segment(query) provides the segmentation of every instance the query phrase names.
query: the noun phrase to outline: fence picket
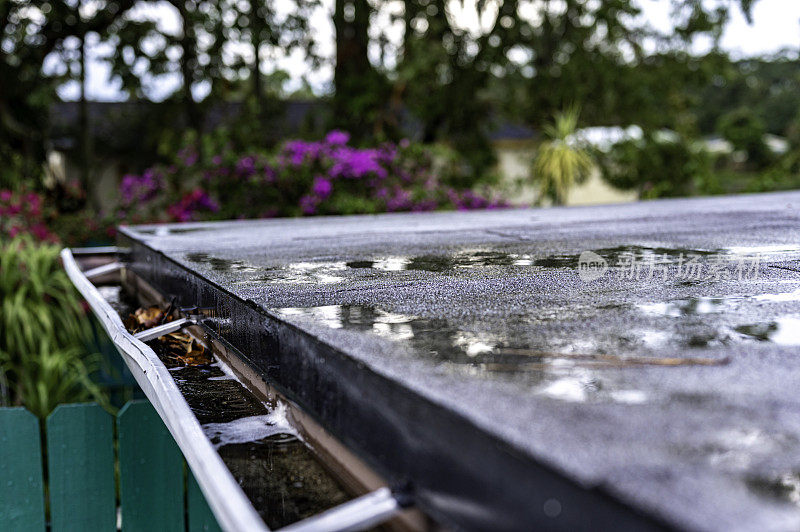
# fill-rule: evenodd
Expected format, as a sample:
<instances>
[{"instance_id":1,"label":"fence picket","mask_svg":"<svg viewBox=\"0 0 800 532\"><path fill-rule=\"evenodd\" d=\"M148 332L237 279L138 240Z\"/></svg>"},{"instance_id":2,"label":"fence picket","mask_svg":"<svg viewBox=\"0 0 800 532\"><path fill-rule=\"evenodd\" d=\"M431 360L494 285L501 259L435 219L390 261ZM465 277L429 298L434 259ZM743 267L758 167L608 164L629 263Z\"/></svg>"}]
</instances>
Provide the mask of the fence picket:
<instances>
[{"instance_id":1,"label":"fence picket","mask_svg":"<svg viewBox=\"0 0 800 532\"><path fill-rule=\"evenodd\" d=\"M146 401L132 401L125 405L118 415L118 424L122 526L123 532L148 531L167 531L184 530L184 505L183 460L179 449L152 406Z\"/></svg>"},{"instance_id":2,"label":"fence picket","mask_svg":"<svg viewBox=\"0 0 800 532\"><path fill-rule=\"evenodd\" d=\"M47 447L51 528L52 532L95 530L116 530L116 510L114 474L113 430L112 417L97 404L65 404L56 408L47 419Z\"/></svg>"},{"instance_id":3,"label":"fence picket","mask_svg":"<svg viewBox=\"0 0 800 532\"><path fill-rule=\"evenodd\" d=\"M189 468L184 485L184 463L180 451L150 403L145 400L127 403L117 416L122 527L123 532L143 530L183 531L186 522L189 532L216 532L221 530L192 473ZM54 532L88 530L116 530L117 518L114 473L114 447L113 418L96 403L59 405L46 420L46 428L50 514L50 529ZM0 531L44 531L46 526L45 500L39 420L24 408L0 408Z\"/></svg>"},{"instance_id":4,"label":"fence picket","mask_svg":"<svg viewBox=\"0 0 800 532\"><path fill-rule=\"evenodd\" d=\"M187 467L187 505L188 527L189 532L216 532L221 530L192 472Z\"/></svg>"},{"instance_id":5,"label":"fence picket","mask_svg":"<svg viewBox=\"0 0 800 532\"><path fill-rule=\"evenodd\" d=\"M42 461L39 420L24 408L0 408L0 530L29 531L45 531L45 512L42 473Z\"/></svg>"}]
</instances>

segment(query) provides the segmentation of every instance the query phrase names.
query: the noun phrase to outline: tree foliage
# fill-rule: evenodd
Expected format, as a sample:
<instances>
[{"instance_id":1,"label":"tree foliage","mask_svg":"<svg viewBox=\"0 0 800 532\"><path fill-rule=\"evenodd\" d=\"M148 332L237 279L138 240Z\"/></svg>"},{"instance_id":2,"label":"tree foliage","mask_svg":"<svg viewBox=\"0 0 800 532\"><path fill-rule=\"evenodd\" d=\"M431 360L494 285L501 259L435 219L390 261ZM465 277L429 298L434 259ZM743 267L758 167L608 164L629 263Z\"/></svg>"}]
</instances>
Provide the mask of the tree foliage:
<instances>
[{"instance_id":1,"label":"tree foliage","mask_svg":"<svg viewBox=\"0 0 800 532\"><path fill-rule=\"evenodd\" d=\"M493 163L487 137L498 121L506 118L538 129L559 110L572 103L582 104L582 124L639 124L646 129L666 127L688 132L698 127L696 101L712 97L702 91L728 63L716 48L704 58L686 52L699 35L717 43L731 8L749 10L753 0L671 1L673 29L657 32L640 17L639 3L632 0L556 0L448 2L444 0L335 0L332 21L336 37L334 57L322 58L311 18L322 6L320 0L292 0L281 4L251 0L97 0L0 0L0 83L1 163L30 175L39 173L48 128L47 114L59 86L69 79L78 84L81 100L85 101L87 45L104 51L115 82L131 100L149 99L155 82L173 84L154 129L182 140L184 129L202 130L215 101L245 102L248 136L262 145L278 142L279 98L267 81L276 57L295 56L311 69L333 66L332 125L350 130L356 142L368 139L395 140L410 132L425 142L444 141L460 152L477 175ZM84 166L91 157L90 116L82 104L79 140ZM156 7L177 19L177 28L166 28L146 12ZM776 118L793 100L789 89L769 114ZM700 128L709 121L701 116Z\"/></svg>"},{"instance_id":2,"label":"tree foliage","mask_svg":"<svg viewBox=\"0 0 800 532\"><path fill-rule=\"evenodd\" d=\"M79 0L1 0L0 5L0 136L0 142L4 147L0 155L0 164L5 165L10 160L25 177L36 177L40 176L39 163L44 155L47 126L47 115L58 84L83 73L80 63L84 41L88 34L102 32L132 8L134 0L101 0L88 9ZM47 68L47 60L58 60L57 67Z\"/></svg>"},{"instance_id":3,"label":"tree foliage","mask_svg":"<svg viewBox=\"0 0 800 532\"><path fill-rule=\"evenodd\" d=\"M642 138L629 140L616 144L608 153L600 153L597 158L605 178L611 184L617 188L636 191L640 197L648 199L666 197L688 196L700 188L709 188L709 182L712 177L712 158L701 146L682 136L645 132Z\"/></svg>"},{"instance_id":4,"label":"tree foliage","mask_svg":"<svg viewBox=\"0 0 800 532\"><path fill-rule=\"evenodd\" d=\"M747 161L750 166L757 169L763 168L770 164L774 158L772 152L766 144L764 137L766 133L766 124L756 115L752 109L744 108L739 108L725 114L720 118L717 129L722 136L731 143L734 149L746 153Z\"/></svg>"},{"instance_id":5,"label":"tree foliage","mask_svg":"<svg viewBox=\"0 0 800 532\"><path fill-rule=\"evenodd\" d=\"M497 119L505 117L538 129L558 111L573 103L581 103L584 124L603 125L638 123L648 130L661 127L691 130L695 125L691 115L694 94L709 81L721 55L716 50L703 59L686 52L690 44L701 35L717 44L731 8L750 9L752 2L718 2L712 7L700 1L672 2L673 31L658 32L643 22L638 2L627 0L589 2L582 0L550 0L456 3L439 0L404 0L402 12L396 16L403 24L402 44L387 61L383 46L379 65L368 61L367 31L362 27L356 71L348 71L349 79L373 79L377 69L391 85L390 89L371 80L358 91L346 89L347 105L339 114L373 123L399 123L407 119L418 125L421 141L445 140L466 156L477 172L492 162L487 137ZM379 15L382 4L339 1L337 5L351 6L358 20L367 20L369 11ZM480 27L461 25L457 6L466 14L473 7ZM338 90L345 88L343 75L336 85ZM338 36L339 51L348 44ZM372 44L381 45L379 37Z\"/></svg>"},{"instance_id":6,"label":"tree foliage","mask_svg":"<svg viewBox=\"0 0 800 532\"><path fill-rule=\"evenodd\" d=\"M786 135L791 133L792 122L800 109L800 58L796 52L787 51L772 57L758 58L734 61L722 58L715 64L709 83L700 87L693 96L695 103L691 111L696 115L699 132L709 134L717 132L720 119L725 114L742 108L747 109L763 124L766 131L776 135Z\"/></svg>"}]
</instances>

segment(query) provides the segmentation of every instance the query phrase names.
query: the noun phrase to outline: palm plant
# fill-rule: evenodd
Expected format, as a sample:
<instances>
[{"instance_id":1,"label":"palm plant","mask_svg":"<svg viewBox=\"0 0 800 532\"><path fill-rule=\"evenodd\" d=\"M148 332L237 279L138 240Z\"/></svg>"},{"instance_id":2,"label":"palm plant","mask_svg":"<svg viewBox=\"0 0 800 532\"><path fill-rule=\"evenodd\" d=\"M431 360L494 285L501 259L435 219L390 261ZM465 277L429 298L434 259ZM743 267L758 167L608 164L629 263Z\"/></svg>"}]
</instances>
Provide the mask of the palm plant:
<instances>
[{"instance_id":1,"label":"palm plant","mask_svg":"<svg viewBox=\"0 0 800 532\"><path fill-rule=\"evenodd\" d=\"M540 146L533 163L533 178L538 183L540 191L539 202L548 197L555 206L563 204L570 189L576 184L580 184L587 178L594 167L594 163L589 151L580 145L575 136L580 111L578 107L573 106L555 115L553 123L545 126L544 131L546 139Z\"/></svg>"},{"instance_id":2,"label":"palm plant","mask_svg":"<svg viewBox=\"0 0 800 532\"><path fill-rule=\"evenodd\" d=\"M0 379L0 404L24 405L43 419L58 403L86 400L92 398L105 402L100 390L91 380L91 375L99 366L99 355L87 353L92 337L92 325L82 309L79 296L60 265L57 246L35 243L30 238L21 237L5 243L0 242Z\"/></svg>"}]
</instances>

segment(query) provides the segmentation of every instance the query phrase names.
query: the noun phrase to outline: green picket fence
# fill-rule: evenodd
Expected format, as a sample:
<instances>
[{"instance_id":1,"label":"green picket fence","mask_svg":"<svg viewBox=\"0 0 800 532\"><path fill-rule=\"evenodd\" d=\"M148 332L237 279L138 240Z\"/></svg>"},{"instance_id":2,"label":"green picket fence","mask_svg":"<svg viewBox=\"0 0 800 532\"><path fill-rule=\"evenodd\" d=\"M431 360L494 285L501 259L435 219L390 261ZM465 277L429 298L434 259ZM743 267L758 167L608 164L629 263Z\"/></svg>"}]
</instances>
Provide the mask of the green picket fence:
<instances>
[{"instance_id":1,"label":"green picket fence","mask_svg":"<svg viewBox=\"0 0 800 532\"><path fill-rule=\"evenodd\" d=\"M121 409L116 419L96 404L66 404L60 406L47 418L43 437L39 420L24 408L0 408L0 531L46 531L48 521L50 531L112 531L118 529L118 506L122 531L213 531L219 527L192 474L185 465L179 448L148 401L131 401ZM117 430L116 442L114 432L115 420Z\"/></svg>"}]
</instances>

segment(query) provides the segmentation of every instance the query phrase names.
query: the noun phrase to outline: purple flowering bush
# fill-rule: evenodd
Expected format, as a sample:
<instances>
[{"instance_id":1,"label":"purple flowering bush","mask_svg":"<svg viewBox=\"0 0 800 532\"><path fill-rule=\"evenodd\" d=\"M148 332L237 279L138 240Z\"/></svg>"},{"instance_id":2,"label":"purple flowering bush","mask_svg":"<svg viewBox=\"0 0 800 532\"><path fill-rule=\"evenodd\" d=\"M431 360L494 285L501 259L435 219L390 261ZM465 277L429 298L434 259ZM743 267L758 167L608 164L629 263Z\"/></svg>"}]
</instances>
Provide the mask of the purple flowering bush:
<instances>
[{"instance_id":1,"label":"purple flowering bush","mask_svg":"<svg viewBox=\"0 0 800 532\"><path fill-rule=\"evenodd\" d=\"M120 186L121 201L123 206L128 206L143 202L148 202L154 198L165 189L165 178L163 173L157 170L152 169L148 169L141 175L136 175L128 174L123 177Z\"/></svg>"},{"instance_id":2,"label":"purple flowering bush","mask_svg":"<svg viewBox=\"0 0 800 532\"><path fill-rule=\"evenodd\" d=\"M48 242L56 242L57 238L49 229L47 223L52 216L44 206L43 198L40 194L28 191L19 192L3 189L0 192L0 240L13 238L19 235L29 234L37 240Z\"/></svg>"},{"instance_id":3,"label":"purple flowering bush","mask_svg":"<svg viewBox=\"0 0 800 532\"><path fill-rule=\"evenodd\" d=\"M453 171L453 167L445 165L430 149L406 141L365 148L352 146L347 132L332 131L321 141L289 140L272 154L252 153L239 154L224 150L201 163L197 151L191 147L180 150L175 165L152 168L139 175L126 175L121 185L122 217L131 222L154 221L183 221L221 218L247 218L325 214L346 214L443 209L482 209L504 207L504 203L470 190L457 190L445 184L440 176Z\"/></svg>"},{"instance_id":4,"label":"purple flowering bush","mask_svg":"<svg viewBox=\"0 0 800 532\"><path fill-rule=\"evenodd\" d=\"M115 235L115 220L103 212L97 212L90 209L71 207L84 201L85 195L77 181L70 181L53 190L37 191L27 187L19 187L15 190L7 189L0 189L0 242L11 240L17 237L30 238L34 241L42 243L58 243L69 246L79 246L99 240L106 241Z\"/></svg>"}]
</instances>

